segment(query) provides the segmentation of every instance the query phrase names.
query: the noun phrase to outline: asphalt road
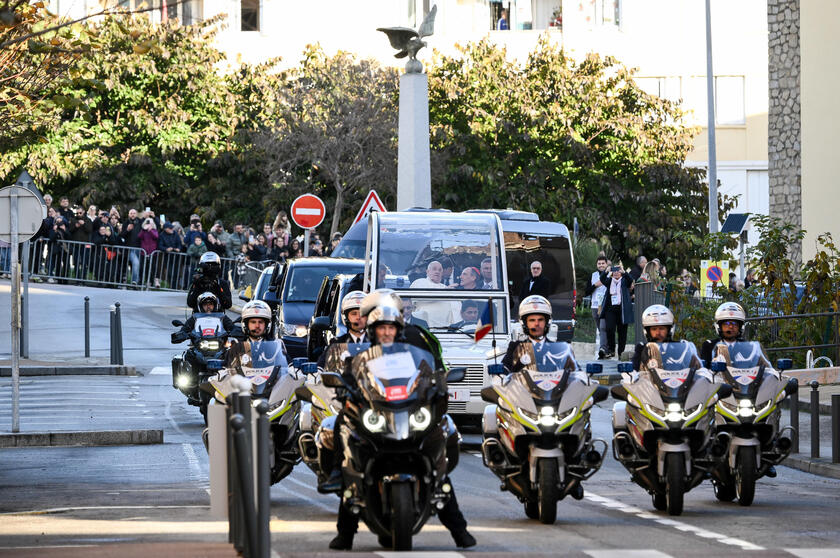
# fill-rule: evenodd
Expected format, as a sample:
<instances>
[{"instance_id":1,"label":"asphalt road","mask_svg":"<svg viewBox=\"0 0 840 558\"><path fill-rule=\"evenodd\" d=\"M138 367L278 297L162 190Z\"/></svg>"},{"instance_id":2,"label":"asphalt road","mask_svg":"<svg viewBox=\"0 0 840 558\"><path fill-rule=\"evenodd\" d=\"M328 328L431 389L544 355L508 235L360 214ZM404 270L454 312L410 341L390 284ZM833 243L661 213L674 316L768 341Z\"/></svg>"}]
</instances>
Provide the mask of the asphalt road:
<instances>
[{"instance_id":1,"label":"asphalt road","mask_svg":"<svg viewBox=\"0 0 840 558\"><path fill-rule=\"evenodd\" d=\"M186 405L163 373L140 377L24 378L24 401L37 402L36 394L45 394L38 415L49 414L60 428L101 427L123 428L142 423L145 428L164 428L164 444L150 446L25 448L0 450L0 548L31 550L41 546L99 544L119 542L190 540L226 542L227 523L209 519L208 460L199 436L203 423L196 409ZM717 502L708 483L687 494L684 515L674 518L653 510L647 493L629 482L629 475L609 456L601 470L587 483L584 501L565 500L559 504L557 524L549 527L525 518L521 505L509 494L498 491L499 484L475 452L464 452L453 479L462 509L480 545L469 552L508 553L582 553L588 556L636 556L628 550L647 551L637 556L690 555L718 556L765 550L796 549L795 556L840 556L840 519L836 513L840 482L780 466L778 478L760 480L754 505L746 508ZM291 476L272 488L272 540L276 553L324 552L333 535L337 497L317 494L314 476L301 464ZM416 550L455 551L451 538L434 518L415 539ZM592 415L596 436L610 437L609 405L605 404ZM375 537L362 527L354 549L371 552L379 550ZM70 395L80 391L98 394L88 401L72 400ZM0 404L0 421L8 418L8 406ZM0 389L6 390L9 379L3 379ZM23 425L28 420L24 403Z\"/></svg>"}]
</instances>

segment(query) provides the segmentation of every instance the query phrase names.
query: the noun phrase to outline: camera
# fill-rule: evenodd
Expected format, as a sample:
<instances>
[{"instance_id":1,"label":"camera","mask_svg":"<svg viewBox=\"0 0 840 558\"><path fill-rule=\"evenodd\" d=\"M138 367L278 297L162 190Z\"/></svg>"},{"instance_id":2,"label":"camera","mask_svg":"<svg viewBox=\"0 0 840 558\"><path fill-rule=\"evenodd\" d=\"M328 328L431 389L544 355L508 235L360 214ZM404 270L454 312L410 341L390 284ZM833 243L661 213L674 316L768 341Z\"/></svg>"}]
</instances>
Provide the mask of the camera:
<instances>
[{"instance_id":1,"label":"camera","mask_svg":"<svg viewBox=\"0 0 840 558\"><path fill-rule=\"evenodd\" d=\"M611 273L618 272L622 271L620 266L612 266L610 269Z\"/></svg>"}]
</instances>

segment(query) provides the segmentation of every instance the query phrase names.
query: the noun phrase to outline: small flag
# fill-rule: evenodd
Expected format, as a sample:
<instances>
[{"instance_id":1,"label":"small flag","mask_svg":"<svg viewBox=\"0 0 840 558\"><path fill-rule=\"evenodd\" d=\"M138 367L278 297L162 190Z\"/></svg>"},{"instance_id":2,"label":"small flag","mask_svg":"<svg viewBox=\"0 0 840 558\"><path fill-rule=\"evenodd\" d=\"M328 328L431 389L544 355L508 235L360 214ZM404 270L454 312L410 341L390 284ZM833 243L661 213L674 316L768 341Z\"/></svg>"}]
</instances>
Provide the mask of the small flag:
<instances>
[{"instance_id":1,"label":"small flag","mask_svg":"<svg viewBox=\"0 0 840 558\"><path fill-rule=\"evenodd\" d=\"M493 330L492 301L489 300L476 326L475 335L475 341L476 343Z\"/></svg>"}]
</instances>

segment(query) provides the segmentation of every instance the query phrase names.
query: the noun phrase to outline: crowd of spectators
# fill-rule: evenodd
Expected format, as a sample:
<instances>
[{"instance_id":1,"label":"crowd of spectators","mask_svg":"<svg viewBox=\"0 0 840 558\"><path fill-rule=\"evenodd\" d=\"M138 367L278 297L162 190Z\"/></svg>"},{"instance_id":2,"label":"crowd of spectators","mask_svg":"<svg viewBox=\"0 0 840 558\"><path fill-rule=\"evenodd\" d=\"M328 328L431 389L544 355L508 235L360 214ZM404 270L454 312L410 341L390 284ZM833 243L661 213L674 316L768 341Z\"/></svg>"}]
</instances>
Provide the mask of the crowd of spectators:
<instances>
[{"instance_id":1,"label":"crowd of spectators","mask_svg":"<svg viewBox=\"0 0 840 558\"><path fill-rule=\"evenodd\" d=\"M229 231L219 219L206 231L199 214L190 215L187 225L166 218L147 207L142 212L130 207L123 216L119 209L113 206L106 212L91 204L86 210L78 205L72 205L67 197L61 197L55 206L51 195L45 194L48 214L30 245L30 270L36 281L43 275L49 283L90 280L113 285L125 284L155 287L187 288L192 271L204 253L210 251L217 253L223 261L224 274L229 274L236 285L247 272L248 262L284 262L287 258L303 257L303 235L293 238L291 225L286 211L279 211L273 223L265 223L259 228L237 221ZM309 256L327 256L342 238L337 232L327 247L316 232L310 237ZM9 278L9 244L0 242L0 277Z\"/></svg>"}]
</instances>

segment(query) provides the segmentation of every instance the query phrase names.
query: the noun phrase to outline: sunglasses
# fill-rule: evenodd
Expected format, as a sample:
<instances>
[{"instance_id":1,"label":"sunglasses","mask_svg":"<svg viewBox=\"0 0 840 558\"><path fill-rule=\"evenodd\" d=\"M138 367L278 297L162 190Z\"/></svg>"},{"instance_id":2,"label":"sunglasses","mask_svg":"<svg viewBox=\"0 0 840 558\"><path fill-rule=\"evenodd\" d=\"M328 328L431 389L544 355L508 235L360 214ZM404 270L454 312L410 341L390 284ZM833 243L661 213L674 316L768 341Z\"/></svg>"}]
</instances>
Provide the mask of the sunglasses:
<instances>
[{"instance_id":1,"label":"sunglasses","mask_svg":"<svg viewBox=\"0 0 840 558\"><path fill-rule=\"evenodd\" d=\"M726 320L721 322L722 325L739 326L740 326L740 323L736 321L732 320Z\"/></svg>"}]
</instances>

